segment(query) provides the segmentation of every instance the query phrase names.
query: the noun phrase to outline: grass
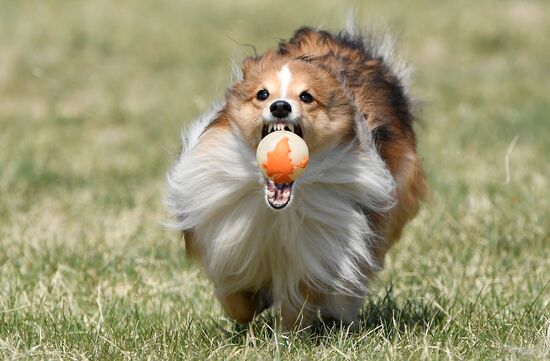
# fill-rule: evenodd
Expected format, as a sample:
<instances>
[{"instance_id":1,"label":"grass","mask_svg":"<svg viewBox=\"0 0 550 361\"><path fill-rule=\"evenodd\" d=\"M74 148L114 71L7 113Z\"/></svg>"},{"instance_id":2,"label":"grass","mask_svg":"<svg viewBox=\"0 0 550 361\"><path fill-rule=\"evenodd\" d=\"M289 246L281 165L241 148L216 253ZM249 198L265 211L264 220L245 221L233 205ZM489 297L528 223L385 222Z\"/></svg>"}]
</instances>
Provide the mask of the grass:
<instances>
[{"instance_id":1,"label":"grass","mask_svg":"<svg viewBox=\"0 0 550 361\"><path fill-rule=\"evenodd\" d=\"M196 1L75 2L0 1L0 304L0 357L7 359L388 359L544 359L550 358L550 161L550 102L550 4L545 1L415 1L406 4L386 1L355 2L217 2L215 6ZM392 252L366 303L358 330L328 329L318 333L285 333L273 328L277 314L269 314L245 328L230 323L213 299L211 285L184 256L184 246L177 234L162 228L167 216L161 203L165 172L179 147L179 129L222 94L230 78L230 60L250 52L235 42L256 44L261 52L305 23L338 29L350 8L355 8L359 19L386 25L399 35L402 52L416 68L414 92L425 102L416 131L432 190L430 199Z\"/></svg>"}]
</instances>

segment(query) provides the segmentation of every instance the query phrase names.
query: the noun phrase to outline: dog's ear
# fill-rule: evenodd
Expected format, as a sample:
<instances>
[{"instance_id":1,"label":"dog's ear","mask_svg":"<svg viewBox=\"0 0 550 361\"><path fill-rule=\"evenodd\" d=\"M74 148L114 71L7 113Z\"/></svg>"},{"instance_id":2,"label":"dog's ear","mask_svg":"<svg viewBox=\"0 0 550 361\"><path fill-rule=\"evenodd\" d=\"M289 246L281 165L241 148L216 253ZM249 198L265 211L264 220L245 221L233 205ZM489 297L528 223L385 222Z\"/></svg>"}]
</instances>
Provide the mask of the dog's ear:
<instances>
[{"instance_id":1,"label":"dog's ear","mask_svg":"<svg viewBox=\"0 0 550 361\"><path fill-rule=\"evenodd\" d=\"M260 66L260 57L246 57L243 61L241 66L242 76L243 79L246 79L249 74Z\"/></svg>"}]
</instances>

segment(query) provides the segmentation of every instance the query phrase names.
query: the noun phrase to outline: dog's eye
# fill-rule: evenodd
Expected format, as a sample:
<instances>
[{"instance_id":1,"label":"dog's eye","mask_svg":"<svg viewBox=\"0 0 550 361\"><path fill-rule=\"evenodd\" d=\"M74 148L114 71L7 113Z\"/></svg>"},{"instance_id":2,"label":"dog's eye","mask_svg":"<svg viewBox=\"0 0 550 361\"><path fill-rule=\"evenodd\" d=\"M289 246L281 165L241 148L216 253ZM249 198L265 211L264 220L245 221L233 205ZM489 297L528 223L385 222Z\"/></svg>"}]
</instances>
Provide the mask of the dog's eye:
<instances>
[{"instance_id":1,"label":"dog's eye","mask_svg":"<svg viewBox=\"0 0 550 361\"><path fill-rule=\"evenodd\" d=\"M306 91L305 91L300 94L300 100L304 102L305 103L312 103L313 101L314 100L312 95Z\"/></svg>"},{"instance_id":2,"label":"dog's eye","mask_svg":"<svg viewBox=\"0 0 550 361\"><path fill-rule=\"evenodd\" d=\"M256 99L262 101L266 100L269 96L269 92L267 90L263 89L259 91L258 92L256 95Z\"/></svg>"}]
</instances>

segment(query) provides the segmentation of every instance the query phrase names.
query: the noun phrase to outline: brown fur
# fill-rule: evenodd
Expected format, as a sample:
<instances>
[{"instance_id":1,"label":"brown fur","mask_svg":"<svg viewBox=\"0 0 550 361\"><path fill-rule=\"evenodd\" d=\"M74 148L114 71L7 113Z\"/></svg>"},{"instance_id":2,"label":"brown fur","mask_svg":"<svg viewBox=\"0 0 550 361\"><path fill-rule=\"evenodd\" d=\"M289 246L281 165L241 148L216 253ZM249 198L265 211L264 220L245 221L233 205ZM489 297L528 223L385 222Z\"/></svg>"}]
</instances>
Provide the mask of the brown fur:
<instances>
[{"instance_id":1,"label":"brown fur","mask_svg":"<svg viewBox=\"0 0 550 361\"><path fill-rule=\"evenodd\" d=\"M186 255L191 259L200 260L202 257L202 251L198 246L196 242L194 233L191 230L187 230L182 232L182 234L185 244Z\"/></svg>"},{"instance_id":2,"label":"brown fur","mask_svg":"<svg viewBox=\"0 0 550 361\"><path fill-rule=\"evenodd\" d=\"M217 292L217 297L228 316L236 321L240 323L246 323L252 321L255 314L255 309L253 293L246 291L240 291L235 293L229 293Z\"/></svg>"},{"instance_id":3,"label":"brown fur","mask_svg":"<svg viewBox=\"0 0 550 361\"><path fill-rule=\"evenodd\" d=\"M427 188L421 163L416 151L415 135L412 126L414 118L410 110L411 104L405 95L399 80L380 59L369 58L368 51L364 51L360 46L352 47L343 40L325 31L317 31L310 28L302 28L296 32L290 40L279 44L278 53L288 57L321 64L339 76L356 103L374 137L380 153L397 183L397 205L386 215L371 215L378 231L387 240L386 247L377 250L377 257L382 261L387 251L400 236L404 226L418 211L418 202L426 196Z\"/></svg>"}]
</instances>

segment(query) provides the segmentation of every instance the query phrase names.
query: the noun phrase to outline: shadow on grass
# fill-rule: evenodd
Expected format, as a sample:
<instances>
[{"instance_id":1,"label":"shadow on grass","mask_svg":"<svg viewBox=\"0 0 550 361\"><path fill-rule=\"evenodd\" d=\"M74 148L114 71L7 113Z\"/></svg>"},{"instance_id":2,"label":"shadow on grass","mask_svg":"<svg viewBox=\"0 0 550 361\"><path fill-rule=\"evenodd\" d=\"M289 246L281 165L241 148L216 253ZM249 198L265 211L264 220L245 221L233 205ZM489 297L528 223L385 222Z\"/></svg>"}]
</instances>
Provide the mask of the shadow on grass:
<instances>
[{"instance_id":1,"label":"shadow on grass","mask_svg":"<svg viewBox=\"0 0 550 361\"><path fill-rule=\"evenodd\" d=\"M445 317L444 312L431 301L421 298L400 300L395 297L390 286L383 296L372 296L368 297L357 322L349 326L333 320L318 324L297 332L317 343L331 340L333 336L344 332L353 335L371 332L381 333L388 338L392 338L402 332L414 330L425 330L441 323ZM235 324L232 330L225 335L234 340L245 340L250 329L256 335L262 334L266 336L274 332L277 318L273 312L268 312L249 325Z\"/></svg>"},{"instance_id":2,"label":"shadow on grass","mask_svg":"<svg viewBox=\"0 0 550 361\"><path fill-rule=\"evenodd\" d=\"M330 341L334 335L340 334L343 332L353 335L375 332L381 334L387 338L392 338L402 332L414 330L425 330L439 324L444 320L445 316L444 312L432 302L422 298L400 300L395 297L391 285L383 296L370 296L366 300L357 322L351 325L344 325L339 321L332 320L327 322L317 324L311 331L311 334L321 342Z\"/></svg>"},{"instance_id":3,"label":"shadow on grass","mask_svg":"<svg viewBox=\"0 0 550 361\"><path fill-rule=\"evenodd\" d=\"M395 333L414 328L419 329L425 329L442 322L445 316L441 310L428 300L418 298L416 299L407 299L400 303L393 294L391 286L383 297L372 297L368 298L359 319L358 329L366 331L375 330L379 330L383 332L388 336L393 336Z\"/></svg>"}]
</instances>

